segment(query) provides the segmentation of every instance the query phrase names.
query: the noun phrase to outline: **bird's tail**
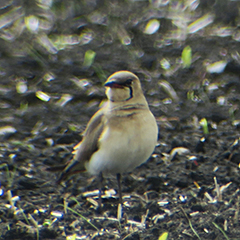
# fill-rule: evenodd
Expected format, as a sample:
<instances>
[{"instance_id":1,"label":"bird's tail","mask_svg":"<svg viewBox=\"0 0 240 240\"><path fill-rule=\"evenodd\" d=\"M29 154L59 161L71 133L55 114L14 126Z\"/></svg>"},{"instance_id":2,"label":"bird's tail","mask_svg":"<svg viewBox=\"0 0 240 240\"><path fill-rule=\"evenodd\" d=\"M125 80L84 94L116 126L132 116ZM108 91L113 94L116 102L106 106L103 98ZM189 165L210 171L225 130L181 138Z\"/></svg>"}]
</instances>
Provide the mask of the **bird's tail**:
<instances>
[{"instance_id":1,"label":"bird's tail","mask_svg":"<svg viewBox=\"0 0 240 240\"><path fill-rule=\"evenodd\" d=\"M85 168L80 162L73 158L73 159L66 164L65 165L50 167L49 167L44 170L51 172L62 172L56 183L58 184L62 182L62 181L66 179L70 176L77 173L86 171Z\"/></svg>"}]
</instances>

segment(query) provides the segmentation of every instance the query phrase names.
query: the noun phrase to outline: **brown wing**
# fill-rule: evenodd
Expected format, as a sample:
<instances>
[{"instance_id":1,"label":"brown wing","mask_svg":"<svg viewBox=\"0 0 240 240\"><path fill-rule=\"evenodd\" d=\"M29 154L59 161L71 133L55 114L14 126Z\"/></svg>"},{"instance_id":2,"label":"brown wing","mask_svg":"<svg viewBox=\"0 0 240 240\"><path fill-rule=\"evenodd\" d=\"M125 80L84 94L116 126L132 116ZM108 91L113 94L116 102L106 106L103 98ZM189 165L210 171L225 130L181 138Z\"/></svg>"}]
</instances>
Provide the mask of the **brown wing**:
<instances>
[{"instance_id":1,"label":"brown wing","mask_svg":"<svg viewBox=\"0 0 240 240\"><path fill-rule=\"evenodd\" d=\"M76 154L71 161L67 164L62 173L58 181L59 182L60 182L68 177L68 176L78 172L82 172L86 170L85 167L85 162L89 160L94 152L98 150L98 140L103 130L103 110L101 109L97 112L96 112L90 120L84 132L82 141L77 146L77 150Z\"/></svg>"}]
</instances>

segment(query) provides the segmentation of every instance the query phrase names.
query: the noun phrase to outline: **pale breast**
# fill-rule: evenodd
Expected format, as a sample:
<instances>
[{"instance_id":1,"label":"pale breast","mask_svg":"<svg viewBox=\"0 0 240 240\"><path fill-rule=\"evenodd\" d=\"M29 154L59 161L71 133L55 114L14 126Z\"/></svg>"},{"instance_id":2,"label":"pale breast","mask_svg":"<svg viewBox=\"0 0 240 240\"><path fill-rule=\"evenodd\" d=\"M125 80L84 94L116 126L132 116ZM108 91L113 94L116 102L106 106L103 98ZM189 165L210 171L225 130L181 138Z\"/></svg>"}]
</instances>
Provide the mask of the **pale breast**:
<instances>
[{"instance_id":1,"label":"pale breast","mask_svg":"<svg viewBox=\"0 0 240 240\"><path fill-rule=\"evenodd\" d=\"M145 109L129 115L120 117L118 116L114 116L108 119L99 140L99 150L94 153L91 158L86 167L89 173L94 175L103 172L108 172L114 174L132 171L136 167L146 161L151 155L155 147L157 141L158 131L157 125L154 117L148 109Z\"/></svg>"}]
</instances>

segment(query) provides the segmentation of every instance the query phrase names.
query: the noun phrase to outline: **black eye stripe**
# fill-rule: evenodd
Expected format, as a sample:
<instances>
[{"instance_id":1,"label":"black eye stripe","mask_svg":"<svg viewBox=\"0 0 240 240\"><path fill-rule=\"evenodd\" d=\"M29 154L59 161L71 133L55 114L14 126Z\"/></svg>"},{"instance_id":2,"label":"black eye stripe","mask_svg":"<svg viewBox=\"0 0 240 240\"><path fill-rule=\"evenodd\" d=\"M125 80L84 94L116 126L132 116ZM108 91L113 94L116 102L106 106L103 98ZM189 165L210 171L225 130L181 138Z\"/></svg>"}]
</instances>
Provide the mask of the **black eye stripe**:
<instances>
[{"instance_id":1,"label":"black eye stripe","mask_svg":"<svg viewBox=\"0 0 240 240\"><path fill-rule=\"evenodd\" d=\"M133 90L131 86L129 86L130 96L128 100L132 98L133 96Z\"/></svg>"}]
</instances>

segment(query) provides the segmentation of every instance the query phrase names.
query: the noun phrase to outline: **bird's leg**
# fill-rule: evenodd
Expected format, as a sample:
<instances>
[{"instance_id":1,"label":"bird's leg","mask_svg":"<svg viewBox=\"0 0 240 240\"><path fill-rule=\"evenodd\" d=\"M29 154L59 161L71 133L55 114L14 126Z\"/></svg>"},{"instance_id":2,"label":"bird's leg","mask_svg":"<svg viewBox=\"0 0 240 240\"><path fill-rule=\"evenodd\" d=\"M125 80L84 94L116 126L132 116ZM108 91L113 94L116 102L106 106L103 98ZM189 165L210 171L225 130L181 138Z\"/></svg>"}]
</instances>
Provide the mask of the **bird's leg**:
<instances>
[{"instance_id":1,"label":"bird's leg","mask_svg":"<svg viewBox=\"0 0 240 240\"><path fill-rule=\"evenodd\" d=\"M122 217L122 197L121 182L121 174L119 173L116 175L118 184L119 197L119 201L117 213L117 217L119 220L120 221Z\"/></svg>"},{"instance_id":2,"label":"bird's leg","mask_svg":"<svg viewBox=\"0 0 240 240\"><path fill-rule=\"evenodd\" d=\"M122 198L121 183L121 174L119 173L118 172L116 176L118 184L119 196L119 203L122 204Z\"/></svg>"},{"instance_id":3,"label":"bird's leg","mask_svg":"<svg viewBox=\"0 0 240 240\"><path fill-rule=\"evenodd\" d=\"M102 208L101 210L102 204L102 197L101 199L103 188L103 179L104 181L103 177L102 172L100 172L99 177L99 188L98 203L98 211L101 212Z\"/></svg>"}]
</instances>

